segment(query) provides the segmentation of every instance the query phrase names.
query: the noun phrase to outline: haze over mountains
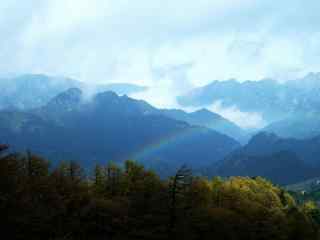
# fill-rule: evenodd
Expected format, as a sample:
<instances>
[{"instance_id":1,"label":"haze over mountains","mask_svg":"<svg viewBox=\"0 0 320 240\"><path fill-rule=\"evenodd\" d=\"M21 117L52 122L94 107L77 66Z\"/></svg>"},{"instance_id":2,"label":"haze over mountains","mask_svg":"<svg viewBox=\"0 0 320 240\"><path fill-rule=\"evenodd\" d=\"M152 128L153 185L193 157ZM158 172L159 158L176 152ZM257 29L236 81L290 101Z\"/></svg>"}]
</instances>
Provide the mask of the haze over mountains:
<instances>
[{"instance_id":1,"label":"haze over mountains","mask_svg":"<svg viewBox=\"0 0 320 240\"><path fill-rule=\"evenodd\" d=\"M260 175L280 184L290 184L319 176L320 162L318 158L320 146L320 128L318 111L320 87L320 74L310 74L301 81L295 81L280 83L273 80L251 81L241 83L234 80L223 82L216 81L209 85L192 91L187 95L178 98L182 105L198 106L199 110L188 112L178 109L163 109L157 108L142 100L136 100L126 95L147 89L143 87L129 84L120 84L87 86L80 82L72 79L30 74L2 79L0 83L3 93L0 98L0 140L11 145L13 150L22 151L29 149L56 161L75 159L80 161L90 169L94 164L110 161L122 162L127 159L134 159L155 170L163 176L171 174L181 165L186 164L199 173L210 176L214 175L229 176L235 175L254 176ZM208 106L215 101L221 101L224 107L237 106L241 111L258 112L270 123L267 127L250 132L218 114L201 107Z\"/></svg>"},{"instance_id":2,"label":"haze over mountains","mask_svg":"<svg viewBox=\"0 0 320 240\"><path fill-rule=\"evenodd\" d=\"M0 0L0 215L1 237L12 240L213 240L320 240L320 1L286 0L279 1L261 0L206 0L194 1L176 0L140 1L116 0L32 0L28 1Z\"/></svg>"},{"instance_id":3,"label":"haze over mountains","mask_svg":"<svg viewBox=\"0 0 320 240\"><path fill-rule=\"evenodd\" d=\"M192 112L188 113L182 110L174 109L163 109L161 113L169 117L177 120L184 121L192 125L196 125L206 127L217 131L225 134L241 142L245 142L248 137L248 132L238 126L234 123L226 119L221 116L206 109L202 107L202 109Z\"/></svg>"},{"instance_id":4,"label":"haze over mountains","mask_svg":"<svg viewBox=\"0 0 320 240\"><path fill-rule=\"evenodd\" d=\"M319 115L320 97L320 73L311 73L300 79L292 80L281 82L275 80L269 79L258 81L249 81L239 82L235 80L221 81L215 81L202 87L191 90L189 93L178 97L178 101L182 106L203 107L209 107L215 103L219 103L222 107L226 108L235 107L243 112L260 114L263 120L268 124L280 121L289 121L293 131L295 127L299 127L299 122L303 122L306 116L309 122L316 122ZM274 127L267 128L277 133L277 125ZM318 126L315 126L316 133L319 133ZM299 137L299 134L290 134L294 137ZM306 131L303 136L311 136ZM291 136L288 134L282 134L286 136Z\"/></svg>"},{"instance_id":5,"label":"haze over mountains","mask_svg":"<svg viewBox=\"0 0 320 240\"><path fill-rule=\"evenodd\" d=\"M320 136L314 138L302 140L281 138L272 133L262 132L252 137L248 144L236 150L225 158L225 159L212 167L212 173L222 176L232 176L236 175L245 176L262 176L269 179L278 184L290 184L299 182L313 177L319 176L320 166Z\"/></svg>"},{"instance_id":6,"label":"haze over mountains","mask_svg":"<svg viewBox=\"0 0 320 240\"><path fill-rule=\"evenodd\" d=\"M200 126L192 126L184 122L175 120L165 116L158 110L145 102L132 99L126 96L121 97L112 92L97 93L93 98L87 101L83 99L81 90L72 88L52 99L43 107L24 112L12 110L5 110L0 113L0 129L2 141L9 143L17 150L29 149L57 161L64 159L76 159L81 161L85 166L92 167L94 162L117 161L123 161L131 158L143 162L147 165L167 170L166 174L173 171L183 163L196 167L207 165L222 158L239 146L238 142L227 136ZM198 159L197 163L193 159Z\"/></svg>"},{"instance_id":7,"label":"haze over mountains","mask_svg":"<svg viewBox=\"0 0 320 240\"><path fill-rule=\"evenodd\" d=\"M92 95L98 92L109 91L113 91L120 95L129 94L146 90L146 87L130 84L120 84L122 83L114 84L87 84L70 78L56 77L38 74L25 74L27 75L9 76L0 78L0 86L1 90L0 101L0 109L11 108L16 108L21 110L30 109L42 106L58 94L70 88L79 88L85 90L87 95Z\"/></svg>"}]
</instances>

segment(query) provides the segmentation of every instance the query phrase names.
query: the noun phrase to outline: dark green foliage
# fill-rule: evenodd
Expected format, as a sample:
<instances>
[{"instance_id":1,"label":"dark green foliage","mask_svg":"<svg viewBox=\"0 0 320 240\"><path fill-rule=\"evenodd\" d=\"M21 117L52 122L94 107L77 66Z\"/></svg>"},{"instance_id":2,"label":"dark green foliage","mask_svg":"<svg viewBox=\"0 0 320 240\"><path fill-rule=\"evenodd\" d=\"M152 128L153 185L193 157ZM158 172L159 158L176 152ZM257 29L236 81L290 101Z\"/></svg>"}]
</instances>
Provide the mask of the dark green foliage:
<instances>
[{"instance_id":1,"label":"dark green foliage","mask_svg":"<svg viewBox=\"0 0 320 240\"><path fill-rule=\"evenodd\" d=\"M235 177L225 180L215 178L210 181L201 177L193 177L189 168L183 167L171 178L162 181L157 175L132 161L127 161L122 168L114 164L103 166L96 165L91 176L86 176L81 167L75 162L63 162L52 170L47 161L30 153L25 155L3 155L0 159L0 217L1 235L9 239L55 240L62 239L74 240L89 239L122 239L126 240L139 239L227 239L264 239L268 240L317 239L319 223L319 210L315 205L310 203L299 206L288 193L259 177L255 178Z\"/></svg>"}]
</instances>

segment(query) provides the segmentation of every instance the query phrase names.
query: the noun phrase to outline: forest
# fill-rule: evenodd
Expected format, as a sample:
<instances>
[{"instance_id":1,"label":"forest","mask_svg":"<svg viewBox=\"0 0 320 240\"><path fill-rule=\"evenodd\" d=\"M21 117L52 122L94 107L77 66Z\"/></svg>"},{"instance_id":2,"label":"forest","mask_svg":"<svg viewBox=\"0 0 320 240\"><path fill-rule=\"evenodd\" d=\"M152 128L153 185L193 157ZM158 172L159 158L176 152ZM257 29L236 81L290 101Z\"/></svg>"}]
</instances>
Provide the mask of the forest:
<instances>
[{"instance_id":1,"label":"forest","mask_svg":"<svg viewBox=\"0 0 320 240\"><path fill-rule=\"evenodd\" d=\"M94 240L111 239L119 240L136 239L185 239L189 240L204 239L246 239L287 240L319 239L320 210L313 201L296 201L294 197L285 190L260 177L232 177L224 179L217 177L210 179L193 175L191 170L186 166L181 166L172 177L162 179L153 172L133 161L128 161L120 165L109 163L104 166L97 166L89 173L74 161L62 162L53 168L47 160L29 152L25 153L9 153L7 145L0 145L0 216L1 235L7 239L22 240L26 239L75 240L90 239Z\"/></svg>"}]
</instances>

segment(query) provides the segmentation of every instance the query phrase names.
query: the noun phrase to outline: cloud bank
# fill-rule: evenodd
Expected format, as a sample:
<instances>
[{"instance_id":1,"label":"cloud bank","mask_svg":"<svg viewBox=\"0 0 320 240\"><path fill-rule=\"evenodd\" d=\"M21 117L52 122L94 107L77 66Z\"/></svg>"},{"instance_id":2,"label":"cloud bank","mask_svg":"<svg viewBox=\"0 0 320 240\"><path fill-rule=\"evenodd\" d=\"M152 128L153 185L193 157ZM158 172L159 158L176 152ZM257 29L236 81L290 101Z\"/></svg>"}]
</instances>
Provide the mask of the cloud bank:
<instances>
[{"instance_id":1,"label":"cloud bank","mask_svg":"<svg viewBox=\"0 0 320 240\"><path fill-rule=\"evenodd\" d=\"M87 82L103 83L118 82L127 82L150 86L154 88L144 96L137 96L162 106L175 105L173 93L181 93L193 87L206 84L213 80L223 80L234 78L241 80L266 78L289 79L301 76L311 71L315 72L320 71L320 64L318 60L320 53L320 29L318 24L320 20L320 1L286 0L281 1L259 0L201 0L197 1L175 0L152 1L148 0L131 1L127 0L39 0L22 1L2 0L0 4L0 75L15 73L39 73L71 77Z\"/></svg>"},{"instance_id":2,"label":"cloud bank","mask_svg":"<svg viewBox=\"0 0 320 240\"><path fill-rule=\"evenodd\" d=\"M263 118L261 113L255 112L244 112L240 110L237 106L227 107L222 107L221 101L217 101L212 104L212 105L208 106L208 109L219 114L225 118L235 123L244 129L259 129L264 127L268 124L267 123Z\"/></svg>"}]
</instances>

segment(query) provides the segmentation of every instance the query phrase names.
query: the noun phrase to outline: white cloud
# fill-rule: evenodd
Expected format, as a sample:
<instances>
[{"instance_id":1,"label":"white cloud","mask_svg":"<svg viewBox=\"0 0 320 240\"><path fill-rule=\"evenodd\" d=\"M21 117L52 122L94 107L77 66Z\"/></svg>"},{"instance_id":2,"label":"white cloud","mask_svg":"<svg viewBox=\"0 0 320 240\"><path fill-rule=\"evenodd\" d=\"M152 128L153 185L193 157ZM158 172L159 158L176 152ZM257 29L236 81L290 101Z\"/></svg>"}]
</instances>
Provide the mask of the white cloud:
<instances>
[{"instance_id":1,"label":"white cloud","mask_svg":"<svg viewBox=\"0 0 320 240\"><path fill-rule=\"evenodd\" d=\"M71 0L21 1L3 0L0 4L0 30L2 38L0 40L0 73L14 72L21 73L31 72L70 76L88 82L128 82L142 84L154 87L150 96L162 105L174 104L173 100L168 101L166 95L173 95L192 87L205 84L215 79L222 80L233 78L244 80L268 77L281 78L290 78L311 71L317 72L320 68L318 57L320 53L319 28L318 23L320 19L320 1L285 0L276 2L267 0L201 0L197 1L173 0L152 1L148 0L131 1L127 0ZM181 66L191 64L187 69L177 70L175 66ZM158 76L159 71L162 71L162 77Z\"/></svg>"},{"instance_id":2,"label":"white cloud","mask_svg":"<svg viewBox=\"0 0 320 240\"><path fill-rule=\"evenodd\" d=\"M259 129L265 127L267 124L264 120L261 114L257 112L244 112L240 110L236 107L238 106L227 107L223 107L221 103L222 102L216 101L210 106L208 106L208 109L219 114L225 118L235 123L239 126L245 129Z\"/></svg>"}]
</instances>

